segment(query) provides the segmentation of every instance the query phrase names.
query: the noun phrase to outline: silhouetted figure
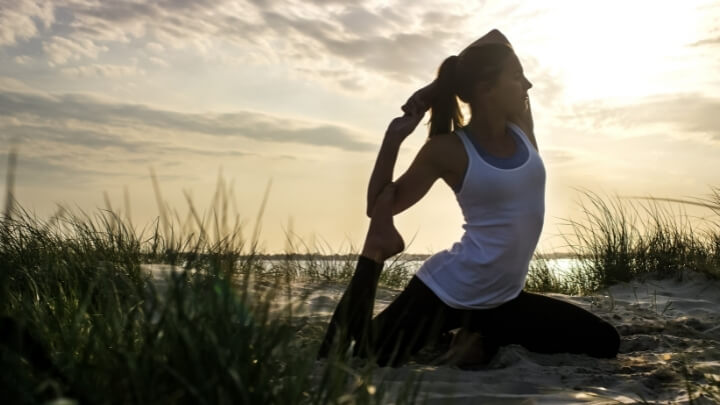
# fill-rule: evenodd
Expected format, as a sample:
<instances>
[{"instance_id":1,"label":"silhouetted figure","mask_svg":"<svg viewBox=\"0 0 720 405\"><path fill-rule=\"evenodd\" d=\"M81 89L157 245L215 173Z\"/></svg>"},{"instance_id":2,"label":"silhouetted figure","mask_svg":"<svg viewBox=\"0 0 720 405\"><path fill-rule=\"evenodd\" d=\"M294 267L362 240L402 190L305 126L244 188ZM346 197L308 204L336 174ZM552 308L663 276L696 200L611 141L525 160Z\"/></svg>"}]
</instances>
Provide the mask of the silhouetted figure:
<instances>
[{"instance_id":1,"label":"silhouetted figure","mask_svg":"<svg viewBox=\"0 0 720 405\"><path fill-rule=\"evenodd\" d=\"M525 278L543 226L545 209L545 170L533 131L533 121L527 92L531 86L511 45L499 31L493 30L458 55L449 57L441 64L435 81L414 94L402 108L405 114L393 120L386 131L369 183L367 213L371 220L365 243L353 276L331 319L317 356L323 358L335 352L345 352L355 339L354 355L371 356L381 365L400 365L425 346L441 339L451 330L461 328L451 351L445 358L461 365L466 360L487 363L502 345L519 344L532 351L547 353L570 352L608 358L616 357L620 341L619 334L613 326L580 307L564 301L524 291ZM460 241L426 260L404 290L373 320L372 311L378 280L385 260L403 250L405 245L393 224L392 217L417 203L438 179L442 179L453 191L463 213L465 231ZM401 143L416 127L429 107L431 111L429 137L406 172L392 183L393 171ZM472 118L466 126L457 99L469 104Z\"/></svg>"}]
</instances>

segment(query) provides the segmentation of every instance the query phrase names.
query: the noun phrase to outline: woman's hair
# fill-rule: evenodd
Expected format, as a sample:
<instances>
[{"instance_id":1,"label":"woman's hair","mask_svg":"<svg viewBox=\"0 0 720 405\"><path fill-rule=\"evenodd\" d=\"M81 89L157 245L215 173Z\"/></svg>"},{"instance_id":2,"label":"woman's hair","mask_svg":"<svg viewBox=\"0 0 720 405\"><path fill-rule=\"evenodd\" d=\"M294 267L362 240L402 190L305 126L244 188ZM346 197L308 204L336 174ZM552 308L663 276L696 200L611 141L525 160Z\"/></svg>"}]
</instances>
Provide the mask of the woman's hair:
<instances>
[{"instance_id":1,"label":"woman's hair","mask_svg":"<svg viewBox=\"0 0 720 405\"><path fill-rule=\"evenodd\" d=\"M460 56L453 55L444 60L438 70L437 89L431 104L431 112L429 136L451 132L456 128L463 125L463 117L457 99L470 104L473 90L478 82L486 82L493 86L502 70L507 57L514 52L507 44L491 43L466 49Z\"/></svg>"}]
</instances>

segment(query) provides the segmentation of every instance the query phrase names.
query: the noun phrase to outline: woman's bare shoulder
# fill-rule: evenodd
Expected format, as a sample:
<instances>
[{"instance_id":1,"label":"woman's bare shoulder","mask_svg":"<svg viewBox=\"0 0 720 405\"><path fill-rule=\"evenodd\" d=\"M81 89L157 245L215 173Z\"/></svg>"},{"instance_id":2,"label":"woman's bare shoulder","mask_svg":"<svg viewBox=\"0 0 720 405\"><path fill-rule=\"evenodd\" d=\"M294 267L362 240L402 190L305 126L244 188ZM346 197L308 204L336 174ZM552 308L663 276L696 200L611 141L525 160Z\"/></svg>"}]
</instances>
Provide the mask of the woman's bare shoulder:
<instances>
[{"instance_id":1,"label":"woman's bare shoulder","mask_svg":"<svg viewBox=\"0 0 720 405\"><path fill-rule=\"evenodd\" d=\"M428 141L432 141L436 143L440 147L451 147L455 146L462 145L462 142L456 132L451 132L449 133L444 133L438 134L429 138Z\"/></svg>"},{"instance_id":2,"label":"woman's bare shoulder","mask_svg":"<svg viewBox=\"0 0 720 405\"><path fill-rule=\"evenodd\" d=\"M458 178L462 176L468 163L468 158L461 140L456 133L442 133L429 138L427 142L435 163L442 174L442 177L451 187L459 181Z\"/></svg>"},{"instance_id":3,"label":"woman's bare shoulder","mask_svg":"<svg viewBox=\"0 0 720 405\"><path fill-rule=\"evenodd\" d=\"M427 140L428 146L432 151L434 156L435 156L441 160L446 160L450 157L454 156L457 152L462 151L463 146L462 142L456 133L444 133L442 134L438 134L431 137Z\"/></svg>"}]
</instances>

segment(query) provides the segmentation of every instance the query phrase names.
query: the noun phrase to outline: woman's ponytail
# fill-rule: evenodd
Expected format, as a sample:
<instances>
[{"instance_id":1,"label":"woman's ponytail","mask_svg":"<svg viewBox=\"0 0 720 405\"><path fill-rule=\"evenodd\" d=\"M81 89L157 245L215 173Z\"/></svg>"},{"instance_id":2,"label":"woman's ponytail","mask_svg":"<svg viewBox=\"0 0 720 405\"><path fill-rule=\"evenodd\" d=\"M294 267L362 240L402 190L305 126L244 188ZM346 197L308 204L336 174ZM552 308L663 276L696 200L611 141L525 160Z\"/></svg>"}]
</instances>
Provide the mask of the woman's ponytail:
<instances>
[{"instance_id":1,"label":"woman's ponytail","mask_svg":"<svg viewBox=\"0 0 720 405\"><path fill-rule=\"evenodd\" d=\"M457 79L458 57L454 55L446 58L438 69L437 88L431 104L431 111L429 137L438 134L451 132L457 127L462 125L463 119L456 96L457 90Z\"/></svg>"},{"instance_id":2,"label":"woman's ponytail","mask_svg":"<svg viewBox=\"0 0 720 405\"><path fill-rule=\"evenodd\" d=\"M430 105L431 111L429 136L445 133L449 133L463 125L463 116L459 106L459 100L471 105L474 100L474 90L477 83L482 81L492 86L496 83L508 58L514 52L508 44L500 43L491 43L470 47L461 53L462 57L450 56L441 64L436 81L437 88L434 92L432 101Z\"/></svg>"}]
</instances>

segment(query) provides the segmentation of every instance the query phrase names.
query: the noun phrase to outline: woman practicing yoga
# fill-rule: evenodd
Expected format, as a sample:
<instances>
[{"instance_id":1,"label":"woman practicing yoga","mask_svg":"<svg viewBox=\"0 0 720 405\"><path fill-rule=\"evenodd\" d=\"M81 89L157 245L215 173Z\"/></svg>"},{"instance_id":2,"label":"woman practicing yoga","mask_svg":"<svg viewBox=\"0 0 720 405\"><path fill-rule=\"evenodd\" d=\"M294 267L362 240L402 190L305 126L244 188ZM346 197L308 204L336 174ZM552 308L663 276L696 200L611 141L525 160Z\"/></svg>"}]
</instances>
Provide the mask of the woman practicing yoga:
<instances>
[{"instance_id":1,"label":"woman practicing yoga","mask_svg":"<svg viewBox=\"0 0 720 405\"><path fill-rule=\"evenodd\" d=\"M522 67L509 42L499 31L493 30L458 55L449 57L441 64L436 81L414 94L402 108L405 114L393 120L387 130L369 183L367 212L371 220L365 243L354 274L331 319L318 356L325 357L333 352L344 353L355 339L354 355L373 358L379 365L400 365L424 346L438 341L442 334L460 327L466 348L455 354L458 363L489 361L502 345L519 344L532 351L544 353L583 353L594 357L613 358L618 352L620 337L615 328L595 315L573 304L523 290L530 262L544 222L545 170L533 132L533 121L527 92L533 85L525 78ZM384 261L404 249L404 242L393 224L393 216L420 201L437 179L443 179L454 192L464 217L464 233L460 241L426 260L406 287L374 320L372 310L377 285ZM429 137L406 172L393 183L392 174L400 145L419 123L428 107L431 111ZM469 104L471 121L464 126L457 98Z\"/></svg>"}]
</instances>

